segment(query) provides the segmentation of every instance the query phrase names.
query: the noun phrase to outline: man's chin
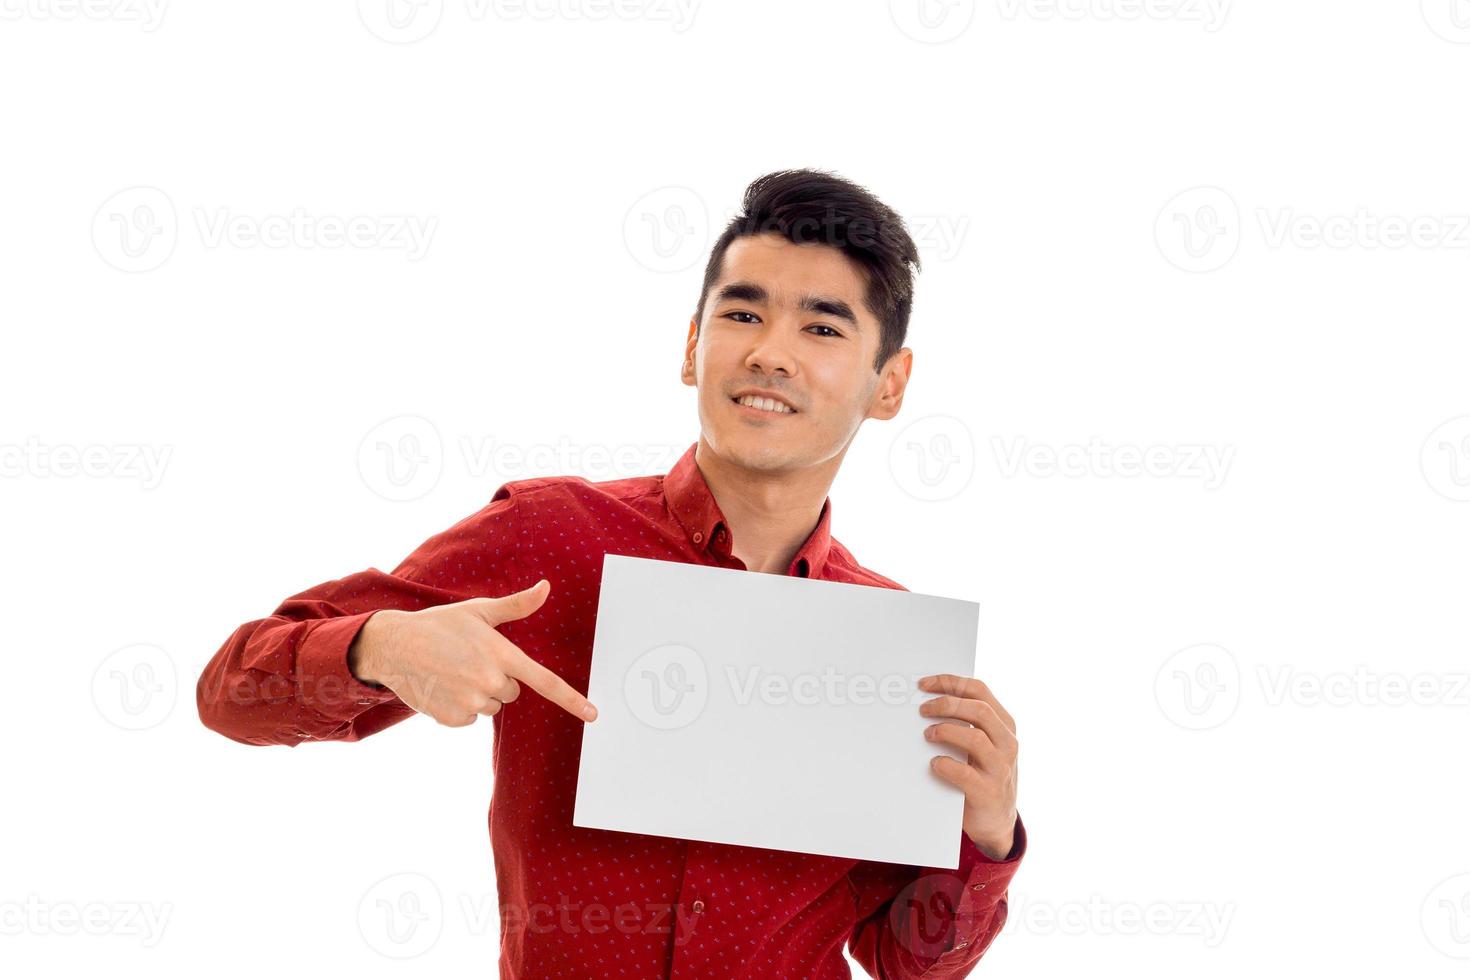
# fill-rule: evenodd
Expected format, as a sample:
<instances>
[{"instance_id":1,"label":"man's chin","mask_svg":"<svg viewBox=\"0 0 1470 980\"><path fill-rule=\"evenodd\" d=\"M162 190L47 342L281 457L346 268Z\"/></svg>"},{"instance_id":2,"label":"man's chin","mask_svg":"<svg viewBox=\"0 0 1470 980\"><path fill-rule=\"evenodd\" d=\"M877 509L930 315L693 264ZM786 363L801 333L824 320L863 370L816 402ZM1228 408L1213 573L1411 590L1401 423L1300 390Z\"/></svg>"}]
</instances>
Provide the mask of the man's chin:
<instances>
[{"instance_id":1,"label":"man's chin","mask_svg":"<svg viewBox=\"0 0 1470 980\"><path fill-rule=\"evenodd\" d=\"M719 454L731 464L754 470L784 470L800 465L801 447L792 444L790 437L756 430L750 427L728 427L723 431L716 431L713 443Z\"/></svg>"}]
</instances>

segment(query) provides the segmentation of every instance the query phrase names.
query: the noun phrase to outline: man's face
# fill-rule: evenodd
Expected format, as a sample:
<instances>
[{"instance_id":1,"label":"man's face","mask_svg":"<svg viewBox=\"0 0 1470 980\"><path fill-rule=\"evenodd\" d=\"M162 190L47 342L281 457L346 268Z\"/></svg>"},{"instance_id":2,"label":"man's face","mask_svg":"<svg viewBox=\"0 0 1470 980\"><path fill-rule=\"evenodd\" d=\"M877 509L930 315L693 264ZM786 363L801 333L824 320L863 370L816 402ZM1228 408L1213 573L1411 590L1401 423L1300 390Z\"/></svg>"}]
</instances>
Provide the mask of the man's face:
<instances>
[{"instance_id":1,"label":"man's face","mask_svg":"<svg viewBox=\"0 0 1470 980\"><path fill-rule=\"evenodd\" d=\"M844 453L864 418L891 418L899 408L912 354L905 347L877 374L872 368L881 340L881 326L865 303L866 282L862 270L835 247L820 244L798 245L775 233L736 238L725 254L720 275L708 294L697 334L691 321L681 379L697 388L702 435L719 456L744 467L773 471L805 468ZM736 397L752 388L775 396L795 411L776 412L739 404Z\"/></svg>"}]
</instances>

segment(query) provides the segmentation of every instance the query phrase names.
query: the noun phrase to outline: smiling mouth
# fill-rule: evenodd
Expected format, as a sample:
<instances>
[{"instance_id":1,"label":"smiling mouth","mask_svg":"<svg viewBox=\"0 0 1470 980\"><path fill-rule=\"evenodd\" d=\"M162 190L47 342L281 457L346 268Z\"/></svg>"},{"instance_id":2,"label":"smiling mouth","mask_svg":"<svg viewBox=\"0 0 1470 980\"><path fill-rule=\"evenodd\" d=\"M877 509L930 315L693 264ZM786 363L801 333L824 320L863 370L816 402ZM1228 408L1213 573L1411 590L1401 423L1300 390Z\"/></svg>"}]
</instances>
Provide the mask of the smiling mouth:
<instances>
[{"instance_id":1,"label":"smiling mouth","mask_svg":"<svg viewBox=\"0 0 1470 980\"><path fill-rule=\"evenodd\" d=\"M781 402L772 399L755 396L745 396L743 397L730 399L733 404L750 412L772 417L782 417L797 414L795 409Z\"/></svg>"}]
</instances>

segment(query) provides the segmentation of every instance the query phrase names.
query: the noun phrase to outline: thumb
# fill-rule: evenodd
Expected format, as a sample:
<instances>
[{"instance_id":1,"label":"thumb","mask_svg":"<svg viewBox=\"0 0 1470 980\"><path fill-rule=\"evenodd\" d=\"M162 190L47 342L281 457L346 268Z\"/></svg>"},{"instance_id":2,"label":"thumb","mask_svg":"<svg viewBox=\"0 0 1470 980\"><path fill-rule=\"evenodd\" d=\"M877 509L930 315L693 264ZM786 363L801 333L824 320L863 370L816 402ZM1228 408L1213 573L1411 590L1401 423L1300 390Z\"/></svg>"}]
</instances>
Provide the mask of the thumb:
<instances>
[{"instance_id":1,"label":"thumb","mask_svg":"<svg viewBox=\"0 0 1470 980\"><path fill-rule=\"evenodd\" d=\"M494 599L482 605L482 609L492 625L508 621L522 619L532 614L542 606L550 591L549 582L543 578L533 585L518 592Z\"/></svg>"}]
</instances>

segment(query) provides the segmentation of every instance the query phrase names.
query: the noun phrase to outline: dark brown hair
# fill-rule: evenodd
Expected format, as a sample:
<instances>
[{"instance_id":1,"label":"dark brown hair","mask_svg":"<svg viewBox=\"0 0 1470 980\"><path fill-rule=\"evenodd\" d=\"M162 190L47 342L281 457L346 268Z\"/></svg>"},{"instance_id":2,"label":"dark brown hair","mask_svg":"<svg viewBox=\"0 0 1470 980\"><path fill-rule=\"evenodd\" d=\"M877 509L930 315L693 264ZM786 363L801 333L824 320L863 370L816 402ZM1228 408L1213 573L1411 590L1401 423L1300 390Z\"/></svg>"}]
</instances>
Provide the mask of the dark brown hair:
<instances>
[{"instance_id":1,"label":"dark brown hair","mask_svg":"<svg viewBox=\"0 0 1470 980\"><path fill-rule=\"evenodd\" d=\"M741 212L732 219L714 245L707 263L694 322L702 324L705 301L719 276L726 251L736 238L777 231L795 244L823 244L837 248L862 268L867 284L865 303L881 325L881 338L874 364L875 373L903 346L912 309L913 275L920 265L917 249L900 216L866 189L829 172L801 169L772 172L755 179L745 190Z\"/></svg>"}]
</instances>

